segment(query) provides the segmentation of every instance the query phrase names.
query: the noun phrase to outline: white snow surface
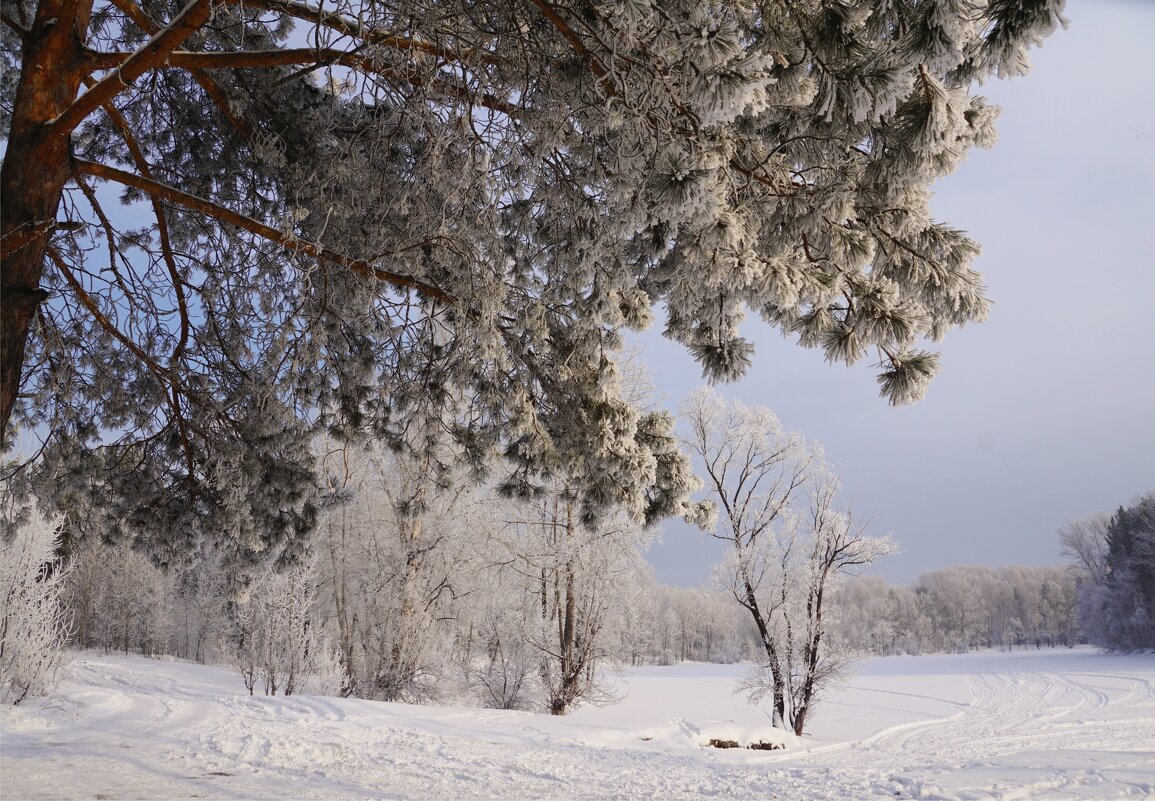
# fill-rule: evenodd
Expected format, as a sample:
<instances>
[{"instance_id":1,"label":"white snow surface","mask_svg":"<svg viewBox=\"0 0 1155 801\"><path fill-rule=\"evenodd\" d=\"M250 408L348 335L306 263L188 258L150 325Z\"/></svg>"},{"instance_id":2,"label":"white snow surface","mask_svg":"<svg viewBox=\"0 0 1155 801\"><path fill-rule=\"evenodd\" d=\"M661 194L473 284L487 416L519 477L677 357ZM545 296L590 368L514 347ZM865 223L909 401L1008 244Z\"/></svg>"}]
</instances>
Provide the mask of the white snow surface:
<instances>
[{"instance_id":1,"label":"white snow surface","mask_svg":"<svg viewBox=\"0 0 1155 801\"><path fill-rule=\"evenodd\" d=\"M748 667L693 664L628 670L618 680L625 699L613 707L583 707L564 717L463 707L415 706L316 696L248 697L238 676L227 669L133 657L79 654L57 696L4 708L0 714L0 796L4 799L268 799L305 798L698 799L1118 799L1155 797L1155 655L1106 655L1084 648L1004 653L878 658L861 663L857 675L827 697L814 715L811 734L799 740L768 728L764 711L749 706L733 685ZM786 750L762 751L702 747L709 738L786 741Z\"/></svg>"}]
</instances>

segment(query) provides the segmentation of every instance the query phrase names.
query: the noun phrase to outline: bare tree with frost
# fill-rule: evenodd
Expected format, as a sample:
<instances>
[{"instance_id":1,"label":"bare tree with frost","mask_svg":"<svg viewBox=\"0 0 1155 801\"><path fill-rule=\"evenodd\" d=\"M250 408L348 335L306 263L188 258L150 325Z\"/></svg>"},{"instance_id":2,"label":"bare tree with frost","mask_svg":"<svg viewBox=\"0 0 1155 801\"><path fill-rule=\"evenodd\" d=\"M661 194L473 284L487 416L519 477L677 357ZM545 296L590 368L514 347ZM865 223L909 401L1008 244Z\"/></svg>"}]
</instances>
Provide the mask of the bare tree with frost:
<instances>
[{"instance_id":1,"label":"bare tree with frost","mask_svg":"<svg viewBox=\"0 0 1155 801\"><path fill-rule=\"evenodd\" d=\"M317 541L325 593L330 608L349 693L376 699L418 701L439 698L453 669L456 627L473 591L483 583L481 545L488 522L486 507L496 499L487 498L458 471L443 450L418 449L419 454L345 447L329 442L322 462L334 495L348 494L348 498L325 511Z\"/></svg>"},{"instance_id":2,"label":"bare tree with frost","mask_svg":"<svg viewBox=\"0 0 1155 801\"><path fill-rule=\"evenodd\" d=\"M605 702L615 697L601 672L618 661L610 628L641 591L638 580L643 562L640 550L648 537L637 522L622 514L602 521L595 527L582 526L576 512L577 501L560 481L554 490L533 503L519 504L510 511L520 515L495 536L506 553L500 567L524 578L523 605L531 613L523 618L523 636L533 649L550 714L562 715L581 702Z\"/></svg>"},{"instance_id":3,"label":"bare tree with frost","mask_svg":"<svg viewBox=\"0 0 1155 801\"><path fill-rule=\"evenodd\" d=\"M868 537L865 533L867 522L838 506L835 497L840 485L832 472L824 468L813 477L807 489L807 503L801 515L784 523L787 533L774 539L780 550L777 561L784 569L780 579L784 599L779 627L785 647L779 650L784 659L780 673L786 677L787 718L795 734L801 736L809 715L821 694L840 676L856 654L834 638L830 619L834 606L833 591L842 578L895 551L897 546L890 537Z\"/></svg>"},{"instance_id":4,"label":"bare tree with frost","mask_svg":"<svg viewBox=\"0 0 1155 801\"><path fill-rule=\"evenodd\" d=\"M1107 564L1108 552L1108 533L1111 517L1103 512L1086 518L1069 521L1059 529L1061 551L1074 571L1084 580L1101 586L1106 584L1109 569Z\"/></svg>"},{"instance_id":5,"label":"bare tree with frost","mask_svg":"<svg viewBox=\"0 0 1155 801\"><path fill-rule=\"evenodd\" d=\"M1061 23L1062 0L724 0L578 0L499 3L354 0L333 5L293 0L10 0L0 16L0 125L7 133L0 182L0 436L42 431L43 448L24 472L54 504L80 510L77 526L139 537L162 562L179 558L203 538L216 540L258 576L263 563L295 559L317 519L317 491L309 442L317 430L394 439L413 408L437 418L478 467L496 450L511 464L509 486L529 492L562 465L573 474L579 516L591 522L615 505L648 518L681 511L660 489L671 462L668 425L642 415L620 397L616 365L623 330L644 328L662 306L667 335L692 350L712 380L741 376L753 353L739 326L748 309L833 362L877 358L883 395L896 404L921 397L939 362L921 343L988 313L973 241L929 214L929 185L958 166L971 147L993 144L996 110L972 90L985 78L1024 73L1028 51Z\"/></svg>"},{"instance_id":6,"label":"bare tree with frost","mask_svg":"<svg viewBox=\"0 0 1155 801\"><path fill-rule=\"evenodd\" d=\"M702 463L707 494L717 506L716 518L699 521L705 531L729 546L715 576L752 618L762 650L759 668L741 685L756 700L769 695L775 725L787 726L800 736L820 692L831 683L846 660L828 633L832 591L840 577L894 550L892 539L865 536L865 524L835 504L838 483L819 448L784 430L771 410L727 401L708 388L690 396L683 411L687 426L686 445Z\"/></svg>"},{"instance_id":7,"label":"bare tree with frost","mask_svg":"<svg viewBox=\"0 0 1155 801\"><path fill-rule=\"evenodd\" d=\"M44 696L54 688L63 659L62 649L70 634L70 621L61 599L68 570L56 554L62 518L49 519L33 507L22 526L7 527L0 534L0 703L17 704L29 696Z\"/></svg>"},{"instance_id":8,"label":"bare tree with frost","mask_svg":"<svg viewBox=\"0 0 1155 801\"><path fill-rule=\"evenodd\" d=\"M258 687L267 695L276 695L278 691L287 696L303 691L310 680L322 679L322 683L336 674L337 655L322 634L315 569L310 565L299 565L279 573L271 572L255 582L248 596L233 604L231 610L235 641L233 662L251 696ZM320 686L321 692L335 692L337 687Z\"/></svg>"},{"instance_id":9,"label":"bare tree with frost","mask_svg":"<svg viewBox=\"0 0 1155 801\"><path fill-rule=\"evenodd\" d=\"M1102 644L1107 629L1104 611L1106 603L1107 583L1110 572L1107 561L1108 555L1108 533L1111 517L1103 512L1090 517L1070 521L1059 529L1060 544L1063 555L1067 558L1069 569L1074 573L1077 586L1076 614L1079 625L1087 641Z\"/></svg>"},{"instance_id":10,"label":"bare tree with frost","mask_svg":"<svg viewBox=\"0 0 1155 801\"><path fill-rule=\"evenodd\" d=\"M689 397L682 412L689 432L684 443L702 462L707 493L718 505L716 516L705 517L699 522L704 531L730 544L719 571L720 582L751 615L772 677L775 724L786 721L786 681L779 652L782 644L773 629L773 618L784 604L787 587L783 580L776 585L778 592L768 585L780 576L766 541L775 537L774 524L787 515L822 455L809 448L797 435L783 431L774 413L763 407L749 408L739 402L729 404L712 390L703 389Z\"/></svg>"}]
</instances>

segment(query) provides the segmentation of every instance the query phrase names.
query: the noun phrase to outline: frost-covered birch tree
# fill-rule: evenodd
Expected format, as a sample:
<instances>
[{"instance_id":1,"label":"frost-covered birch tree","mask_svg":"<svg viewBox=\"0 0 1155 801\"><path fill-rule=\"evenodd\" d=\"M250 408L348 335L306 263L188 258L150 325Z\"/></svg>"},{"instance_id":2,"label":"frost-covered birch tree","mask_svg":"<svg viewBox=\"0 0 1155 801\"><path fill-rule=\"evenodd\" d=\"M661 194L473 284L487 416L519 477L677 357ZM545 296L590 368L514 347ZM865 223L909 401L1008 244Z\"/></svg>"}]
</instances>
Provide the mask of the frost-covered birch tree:
<instances>
[{"instance_id":1,"label":"frost-covered birch tree","mask_svg":"<svg viewBox=\"0 0 1155 801\"><path fill-rule=\"evenodd\" d=\"M491 3L355 0L334 5L291 0L12 0L0 18L0 116L5 152L0 178L0 438L9 443L17 429L45 439L29 475L47 500L81 510L76 525L145 539L162 562L178 558L203 536L221 541L258 575L266 563L295 559L317 519L316 469L309 446L316 431L396 440L415 407L441 420L476 467L497 450L526 493L563 465L572 474L580 516L592 521L615 505L650 518L681 510L658 490L672 460L663 428L621 399L615 366L623 330L643 328L664 307L666 334L693 351L710 379L732 379L745 371L754 350L739 328L749 310L836 363L876 357L882 394L894 403L918 399L939 363L924 343L988 312L973 241L929 213L930 184L959 165L970 148L993 144L996 110L974 91L982 80L1025 72L1028 52L1059 24L1062 0L797 0L793 2L638 0Z\"/></svg>"}]
</instances>

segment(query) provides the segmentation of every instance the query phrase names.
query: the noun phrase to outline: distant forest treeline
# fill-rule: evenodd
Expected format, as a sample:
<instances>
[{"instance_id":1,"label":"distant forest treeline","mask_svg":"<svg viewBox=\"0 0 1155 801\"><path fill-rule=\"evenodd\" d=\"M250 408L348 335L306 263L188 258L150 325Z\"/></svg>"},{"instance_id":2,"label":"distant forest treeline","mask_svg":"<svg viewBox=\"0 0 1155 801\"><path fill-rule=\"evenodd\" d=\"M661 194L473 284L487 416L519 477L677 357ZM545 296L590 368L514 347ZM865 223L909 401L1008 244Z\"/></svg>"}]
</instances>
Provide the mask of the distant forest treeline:
<instances>
[{"instance_id":1,"label":"distant forest treeline","mask_svg":"<svg viewBox=\"0 0 1155 801\"><path fill-rule=\"evenodd\" d=\"M256 577L240 592L234 565L206 558L163 568L137 550L91 538L75 544L66 566L53 575L73 645L116 652L165 655L234 667L251 693L288 694L304 690L410 702L449 702L558 712L580 702L613 700L602 679L605 667L758 660L759 636L745 609L726 591L661 585L642 557L649 534L625 521L590 534L577 524L562 495L532 504L509 504L484 491L434 495L416 515L395 497L412 483L395 465L365 464L359 499L328 511L311 562ZM843 656L956 652L982 648L1029 648L1089 642L1120 650L1153 648L1151 609L1155 593L1155 496L1149 495L1108 516L1072 522L1059 533L1072 564L1064 567L950 567L925 574L909 586L895 586L873 575L850 578L833 586L825 629L833 653ZM52 546L51 526L34 524L42 548ZM26 562L43 565L45 556L32 554Z\"/></svg>"},{"instance_id":2,"label":"distant forest treeline","mask_svg":"<svg viewBox=\"0 0 1155 801\"><path fill-rule=\"evenodd\" d=\"M851 579L836 588L831 609L831 636L852 652L879 655L957 652L987 647L1008 648L1072 645L1086 641L1076 623L1076 577L1065 567L988 567L962 566L928 572L910 586L897 586L871 575ZM129 549L100 546L88 548L70 582L69 601L77 627L78 646L218 662L236 661L237 606L228 602L223 579L202 568L195 574L165 572ZM396 694L414 700L440 696L449 684L461 690L468 682L468 655L483 654L488 662L511 659L514 614L494 597L506 587L479 579L471 592L439 605L439 611L416 643L403 638L401 609L380 597L381 618L374 620L368 607L350 615L347 604L365 601L340 592L326 569L294 588L314 630L338 630L343 615L376 634L353 650L366 657L376 639L383 664L401 656L405 646L421 651L411 678L426 689ZM691 661L731 663L758 657L757 634L744 611L723 591L658 584L644 564L636 561L616 577L627 587L606 610L598 627L598 640L610 663L633 666ZM259 585L249 603L260 603L269 589ZM286 597L280 614L288 616L292 602Z\"/></svg>"}]
</instances>

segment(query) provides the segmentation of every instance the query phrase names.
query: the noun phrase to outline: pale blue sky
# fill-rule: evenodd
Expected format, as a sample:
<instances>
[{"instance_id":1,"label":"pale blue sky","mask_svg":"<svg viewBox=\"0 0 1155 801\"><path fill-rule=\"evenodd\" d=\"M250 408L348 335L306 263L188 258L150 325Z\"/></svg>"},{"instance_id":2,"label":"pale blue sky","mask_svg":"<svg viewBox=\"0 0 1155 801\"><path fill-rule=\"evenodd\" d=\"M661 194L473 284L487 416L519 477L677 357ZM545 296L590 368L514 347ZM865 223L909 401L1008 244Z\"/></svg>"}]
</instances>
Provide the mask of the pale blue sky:
<instances>
[{"instance_id":1,"label":"pale blue sky","mask_svg":"<svg viewBox=\"0 0 1155 801\"><path fill-rule=\"evenodd\" d=\"M1032 53L1032 72L1020 79L990 83L984 92L1002 108L999 142L992 151L974 151L956 174L938 184L932 207L936 217L966 230L984 246L978 263L995 304L989 322L952 332L940 346L944 366L922 403L893 409L880 398L870 366L827 366L820 352L802 350L754 320L747 324L747 336L757 340L756 364L744 381L721 388L723 394L774 408L786 426L824 444L829 459L841 467L845 496L861 512L873 513L875 533L892 532L905 548L870 571L899 583L911 582L920 572L952 564L1056 564L1061 562L1055 532L1066 520L1112 509L1155 486L1155 86L1155 3L1147 0L1069 0L1066 14L1072 23ZM685 525L667 522L663 542L648 553L660 581L693 586L707 581L719 548ZM673 409L699 384L699 369L681 348L661 338L658 325L639 339L666 407Z\"/></svg>"}]
</instances>

